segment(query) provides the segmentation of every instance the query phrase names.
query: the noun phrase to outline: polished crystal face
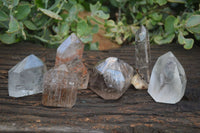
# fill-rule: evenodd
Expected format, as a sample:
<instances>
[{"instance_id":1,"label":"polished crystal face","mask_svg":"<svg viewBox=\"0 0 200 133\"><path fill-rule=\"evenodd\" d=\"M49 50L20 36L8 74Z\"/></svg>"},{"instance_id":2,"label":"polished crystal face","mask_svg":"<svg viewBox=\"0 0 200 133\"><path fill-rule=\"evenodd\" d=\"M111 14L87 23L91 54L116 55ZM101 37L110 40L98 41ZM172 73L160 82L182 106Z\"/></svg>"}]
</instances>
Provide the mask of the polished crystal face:
<instances>
[{"instance_id":1,"label":"polished crystal face","mask_svg":"<svg viewBox=\"0 0 200 133\"><path fill-rule=\"evenodd\" d=\"M83 54L84 46L80 39L73 33L58 47L56 57L56 59L55 65L60 65L67 62L68 61L70 61L76 58L77 58L81 59Z\"/></svg>"},{"instance_id":2,"label":"polished crystal face","mask_svg":"<svg viewBox=\"0 0 200 133\"><path fill-rule=\"evenodd\" d=\"M76 102L77 94L77 89L79 85L79 78L78 78L76 73L70 72L70 71L65 64L63 64L61 65L56 67L49 70L44 76L44 81L43 86L44 88L42 100L42 104L46 106L64 107L68 107L70 108L74 106Z\"/></svg>"},{"instance_id":3,"label":"polished crystal face","mask_svg":"<svg viewBox=\"0 0 200 133\"><path fill-rule=\"evenodd\" d=\"M136 32L135 39L136 44L135 45L135 68L139 70L138 71L144 80L148 83L149 83L150 77L150 62L151 64L150 50L149 35L147 30L144 26L140 26L142 27Z\"/></svg>"},{"instance_id":4,"label":"polished crystal face","mask_svg":"<svg viewBox=\"0 0 200 133\"><path fill-rule=\"evenodd\" d=\"M185 72L182 66L172 52L169 52L159 57L153 68L153 70L151 76L148 92L156 102L165 103L174 104L180 101L184 94L186 86L187 79L186 78Z\"/></svg>"},{"instance_id":5,"label":"polished crystal face","mask_svg":"<svg viewBox=\"0 0 200 133\"><path fill-rule=\"evenodd\" d=\"M105 99L116 99L120 98L123 94L128 88L130 86L133 73L133 69L130 65L119 59L115 57L110 57L106 59L97 64L94 68L93 71L90 76L91 76L90 81L90 89L91 89L100 96Z\"/></svg>"},{"instance_id":6,"label":"polished crystal face","mask_svg":"<svg viewBox=\"0 0 200 133\"><path fill-rule=\"evenodd\" d=\"M43 84L43 75L46 71L46 67L42 61L37 57L34 55L32 54L28 56L16 65L11 69L9 70L8 75L8 86L9 96L16 97L21 97L35 94L40 93L43 91L42 82Z\"/></svg>"}]
</instances>

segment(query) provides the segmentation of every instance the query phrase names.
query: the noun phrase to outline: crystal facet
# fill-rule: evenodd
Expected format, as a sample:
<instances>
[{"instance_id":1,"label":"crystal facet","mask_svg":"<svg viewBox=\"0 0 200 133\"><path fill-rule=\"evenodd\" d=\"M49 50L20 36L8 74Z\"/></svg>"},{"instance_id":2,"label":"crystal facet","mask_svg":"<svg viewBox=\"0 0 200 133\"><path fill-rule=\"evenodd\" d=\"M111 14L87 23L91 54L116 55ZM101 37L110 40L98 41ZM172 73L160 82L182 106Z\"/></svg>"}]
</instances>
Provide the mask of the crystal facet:
<instances>
[{"instance_id":1,"label":"crystal facet","mask_svg":"<svg viewBox=\"0 0 200 133\"><path fill-rule=\"evenodd\" d=\"M84 48L84 46L80 39L73 33L58 47L56 57L56 59L55 65L60 65L72 60L76 58L82 59L83 52Z\"/></svg>"},{"instance_id":2,"label":"crystal facet","mask_svg":"<svg viewBox=\"0 0 200 133\"><path fill-rule=\"evenodd\" d=\"M88 73L87 69L81 60L82 60L83 50L84 50L84 46L80 39L73 33L59 46L59 47L57 50L56 61L55 66L58 66L62 64L66 64L66 65L71 72L75 72L80 78L80 87L79 85L78 89L86 89L88 84L89 77L89 73Z\"/></svg>"},{"instance_id":3,"label":"crystal facet","mask_svg":"<svg viewBox=\"0 0 200 133\"><path fill-rule=\"evenodd\" d=\"M46 71L46 67L42 61L37 57L34 55L32 54L28 56L16 65L11 69L9 70L8 75L8 86L9 96L16 97L21 97L34 94L41 93L43 90L42 84L43 82L43 75Z\"/></svg>"},{"instance_id":4,"label":"crystal facet","mask_svg":"<svg viewBox=\"0 0 200 133\"><path fill-rule=\"evenodd\" d=\"M91 76L90 81L90 89L94 91L96 93L103 98L108 100L111 99L116 99L120 98L123 94L128 88L130 86L133 72L133 68L128 64L121 60L115 57L110 57L106 59L97 64L94 68L93 71L90 76Z\"/></svg>"},{"instance_id":5,"label":"crystal facet","mask_svg":"<svg viewBox=\"0 0 200 133\"><path fill-rule=\"evenodd\" d=\"M150 50L149 37L147 29L143 26L141 26L141 28L136 32L135 41L136 42L135 47L135 58L136 62L135 66L138 70L140 74L144 79L145 81L149 82L150 78Z\"/></svg>"},{"instance_id":6,"label":"crystal facet","mask_svg":"<svg viewBox=\"0 0 200 133\"><path fill-rule=\"evenodd\" d=\"M76 100L77 96L77 90L79 82L79 78L77 78L77 74L70 71L65 64L61 64L63 65L57 66L49 70L44 76L44 81L43 86L44 88L42 100L42 104L46 106L65 107L71 108L71 107L75 105Z\"/></svg>"},{"instance_id":7,"label":"crystal facet","mask_svg":"<svg viewBox=\"0 0 200 133\"><path fill-rule=\"evenodd\" d=\"M165 103L174 104L180 101L184 94L186 86L187 79L186 78L185 72L182 66L172 52L169 52L159 57L153 68L149 85L148 92L156 102Z\"/></svg>"}]
</instances>

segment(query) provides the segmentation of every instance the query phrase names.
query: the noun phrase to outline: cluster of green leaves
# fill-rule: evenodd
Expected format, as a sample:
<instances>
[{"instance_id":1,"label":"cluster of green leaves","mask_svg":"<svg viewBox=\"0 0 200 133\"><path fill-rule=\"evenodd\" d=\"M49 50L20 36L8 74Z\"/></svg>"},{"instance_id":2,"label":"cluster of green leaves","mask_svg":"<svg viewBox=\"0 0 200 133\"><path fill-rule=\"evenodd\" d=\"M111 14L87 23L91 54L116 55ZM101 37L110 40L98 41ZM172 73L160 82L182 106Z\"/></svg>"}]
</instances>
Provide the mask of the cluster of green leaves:
<instances>
[{"instance_id":1,"label":"cluster of green leaves","mask_svg":"<svg viewBox=\"0 0 200 133\"><path fill-rule=\"evenodd\" d=\"M111 20L107 21L106 26L105 24L107 33L106 36L112 38L119 44L123 44L125 40L133 38L136 30L138 29L140 25L145 25L150 32L151 41L159 45L171 43L173 40L177 40L179 44L183 45L185 49L191 49L193 46L195 40L200 40L200 4L198 0L139 0L111 0L110 2L113 7L118 9L117 14L117 21L115 22Z\"/></svg>"},{"instance_id":2,"label":"cluster of green leaves","mask_svg":"<svg viewBox=\"0 0 200 133\"><path fill-rule=\"evenodd\" d=\"M38 40L43 43L49 45L56 45L61 43L73 32L77 34L81 39L84 43L88 43L92 42L92 38L93 34L97 33L99 29L99 24L103 24L95 18L108 19L110 14L105 14L101 9L101 3L97 2L96 4L89 4L90 10L92 14L85 19L83 19L78 16L79 12L85 11L83 4L83 0L54 0L50 1L48 0L36 0L32 1L20 0L2 0L0 3L0 27L1 29L0 34L0 41L6 44L12 44L24 40ZM97 49L97 43L91 43L91 48Z\"/></svg>"}]
</instances>

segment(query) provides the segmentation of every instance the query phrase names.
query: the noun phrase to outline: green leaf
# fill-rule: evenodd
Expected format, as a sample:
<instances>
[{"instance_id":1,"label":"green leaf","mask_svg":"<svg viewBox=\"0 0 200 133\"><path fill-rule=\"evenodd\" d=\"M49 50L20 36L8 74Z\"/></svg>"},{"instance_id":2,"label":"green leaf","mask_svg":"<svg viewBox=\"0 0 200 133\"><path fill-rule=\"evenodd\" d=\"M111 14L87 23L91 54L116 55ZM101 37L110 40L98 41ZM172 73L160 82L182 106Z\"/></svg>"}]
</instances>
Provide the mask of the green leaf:
<instances>
[{"instance_id":1,"label":"green leaf","mask_svg":"<svg viewBox=\"0 0 200 133\"><path fill-rule=\"evenodd\" d=\"M0 21L5 21L9 20L9 16L5 13L6 12L0 11Z\"/></svg>"},{"instance_id":2,"label":"green leaf","mask_svg":"<svg viewBox=\"0 0 200 133\"><path fill-rule=\"evenodd\" d=\"M62 17L55 13L49 10L40 8L38 9L46 15L50 17L58 20L62 20Z\"/></svg>"},{"instance_id":3,"label":"green leaf","mask_svg":"<svg viewBox=\"0 0 200 133\"><path fill-rule=\"evenodd\" d=\"M102 10L99 10L101 6L101 4L99 1L94 5L90 4L90 9L92 16L96 16L103 19L108 19L109 18L109 14L105 14Z\"/></svg>"},{"instance_id":4,"label":"green leaf","mask_svg":"<svg viewBox=\"0 0 200 133\"><path fill-rule=\"evenodd\" d=\"M30 30L37 30L37 28L30 20L26 20L25 22L24 20L24 25Z\"/></svg>"},{"instance_id":5,"label":"green leaf","mask_svg":"<svg viewBox=\"0 0 200 133\"><path fill-rule=\"evenodd\" d=\"M198 33L199 35L200 31L200 15L193 15L187 19L186 23L185 27L186 25L187 30L191 32L192 33Z\"/></svg>"},{"instance_id":6,"label":"green leaf","mask_svg":"<svg viewBox=\"0 0 200 133\"><path fill-rule=\"evenodd\" d=\"M21 20L27 17L31 10L30 5L26 4L22 5L20 5L16 8L15 13L16 11L15 16L18 20Z\"/></svg>"},{"instance_id":7,"label":"green leaf","mask_svg":"<svg viewBox=\"0 0 200 133\"><path fill-rule=\"evenodd\" d=\"M91 43L90 46L90 50L98 50L99 49L99 45L97 41L96 43Z\"/></svg>"},{"instance_id":8,"label":"green leaf","mask_svg":"<svg viewBox=\"0 0 200 133\"><path fill-rule=\"evenodd\" d=\"M167 0L153 0L161 6L166 4L167 2Z\"/></svg>"},{"instance_id":9,"label":"green leaf","mask_svg":"<svg viewBox=\"0 0 200 133\"><path fill-rule=\"evenodd\" d=\"M157 44L162 45L163 44L167 44L172 42L175 36L175 34L171 34L165 37L163 37L159 35L154 38L154 42Z\"/></svg>"},{"instance_id":10,"label":"green leaf","mask_svg":"<svg viewBox=\"0 0 200 133\"><path fill-rule=\"evenodd\" d=\"M185 42L184 48L188 50L192 48L194 43L194 40L192 39L186 39Z\"/></svg>"},{"instance_id":11,"label":"green leaf","mask_svg":"<svg viewBox=\"0 0 200 133\"><path fill-rule=\"evenodd\" d=\"M168 0L168 2L177 3L186 3L186 0Z\"/></svg>"},{"instance_id":12,"label":"green leaf","mask_svg":"<svg viewBox=\"0 0 200 133\"><path fill-rule=\"evenodd\" d=\"M18 5L19 1L20 0L1 0L3 1L3 5L4 5L10 9L11 9L16 6Z\"/></svg>"},{"instance_id":13,"label":"green leaf","mask_svg":"<svg viewBox=\"0 0 200 133\"><path fill-rule=\"evenodd\" d=\"M92 27L91 32L93 34L94 34L98 32L99 30L99 26L96 24Z\"/></svg>"},{"instance_id":14,"label":"green leaf","mask_svg":"<svg viewBox=\"0 0 200 133\"><path fill-rule=\"evenodd\" d=\"M93 39L92 35L86 35L88 36L84 36L80 37L80 38L83 43L87 43L92 41Z\"/></svg>"},{"instance_id":15,"label":"green leaf","mask_svg":"<svg viewBox=\"0 0 200 133\"><path fill-rule=\"evenodd\" d=\"M165 19L165 25L164 23L165 31L169 34L176 32L175 31L174 25L176 18L177 17L175 17L171 15L169 16Z\"/></svg>"},{"instance_id":16,"label":"green leaf","mask_svg":"<svg viewBox=\"0 0 200 133\"><path fill-rule=\"evenodd\" d=\"M109 14L106 14L102 11L100 10L95 12L95 16L96 16L103 19L108 19L110 17Z\"/></svg>"},{"instance_id":17,"label":"green leaf","mask_svg":"<svg viewBox=\"0 0 200 133\"><path fill-rule=\"evenodd\" d=\"M101 6L101 3L99 1L94 5L90 4L90 10L93 15L96 11L98 11Z\"/></svg>"},{"instance_id":18,"label":"green leaf","mask_svg":"<svg viewBox=\"0 0 200 133\"><path fill-rule=\"evenodd\" d=\"M158 21L160 21L162 19L162 15L158 13L155 12L150 15L150 16L153 20Z\"/></svg>"},{"instance_id":19,"label":"green leaf","mask_svg":"<svg viewBox=\"0 0 200 133\"><path fill-rule=\"evenodd\" d=\"M6 34L0 34L0 40L5 44L12 44L17 42L15 35L16 34L10 34L4 33Z\"/></svg>"},{"instance_id":20,"label":"green leaf","mask_svg":"<svg viewBox=\"0 0 200 133\"><path fill-rule=\"evenodd\" d=\"M77 26L77 32L78 36L82 37L80 36L86 36L90 34L91 34L91 27L89 27L89 26L85 20L80 20L82 21L78 21Z\"/></svg>"},{"instance_id":21,"label":"green leaf","mask_svg":"<svg viewBox=\"0 0 200 133\"><path fill-rule=\"evenodd\" d=\"M66 22L62 22L60 26L59 27L59 35L64 37L65 36L69 33L69 28L70 28L68 23Z\"/></svg>"},{"instance_id":22,"label":"green leaf","mask_svg":"<svg viewBox=\"0 0 200 133\"><path fill-rule=\"evenodd\" d=\"M106 26L113 27L115 26L115 22L112 20L108 20L105 24Z\"/></svg>"},{"instance_id":23,"label":"green leaf","mask_svg":"<svg viewBox=\"0 0 200 133\"><path fill-rule=\"evenodd\" d=\"M9 27L7 33L12 33L17 32L20 28L19 23L12 15L10 16Z\"/></svg>"},{"instance_id":24,"label":"green leaf","mask_svg":"<svg viewBox=\"0 0 200 133\"><path fill-rule=\"evenodd\" d=\"M194 41L194 40L190 38L186 38L184 37L182 32L180 31L179 30L178 38L178 42L183 45L184 45L184 48L187 49L191 49L193 47Z\"/></svg>"},{"instance_id":25,"label":"green leaf","mask_svg":"<svg viewBox=\"0 0 200 133\"><path fill-rule=\"evenodd\" d=\"M35 5L39 8L45 8L45 4L43 0L34 0Z\"/></svg>"},{"instance_id":26,"label":"green leaf","mask_svg":"<svg viewBox=\"0 0 200 133\"><path fill-rule=\"evenodd\" d=\"M200 40L200 34L194 34L196 39L199 40Z\"/></svg>"}]
</instances>

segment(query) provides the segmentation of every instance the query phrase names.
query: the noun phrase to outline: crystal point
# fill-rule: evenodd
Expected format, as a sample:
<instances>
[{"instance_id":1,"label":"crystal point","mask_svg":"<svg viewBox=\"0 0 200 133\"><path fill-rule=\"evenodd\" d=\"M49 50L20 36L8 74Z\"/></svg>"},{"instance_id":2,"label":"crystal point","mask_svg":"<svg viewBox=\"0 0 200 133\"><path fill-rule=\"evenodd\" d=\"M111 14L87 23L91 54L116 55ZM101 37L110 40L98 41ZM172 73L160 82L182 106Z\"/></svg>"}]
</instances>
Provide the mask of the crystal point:
<instances>
[{"instance_id":1,"label":"crystal point","mask_svg":"<svg viewBox=\"0 0 200 133\"><path fill-rule=\"evenodd\" d=\"M128 64L121 60L115 57L110 57L106 59L97 64L94 68L92 73L91 74L90 89L94 91L96 93L103 98L108 100L111 99L116 99L120 98L123 94L128 88L130 86L133 72L133 68Z\"/></svg>"},{"instance_id":2,"label":"crystal point","mask_svg":"<svg viewBox=\"0 0 200 133\"><path fill-rule=\"evenodd\" d=\"M186 86L187 79L186 78L185 72L182 66L172 52L169 52L159 57L154 66L152 71L148 92L156 102L165 103L174 104L180 101L184 94Z\"/></svg>"},{"instance_id":3,"label":"crystal point","mask_svg":"<svg viewBox=\"0 0 200 133\"><path fill-rule=\"evenodd\" d=\"M61 65L56 67L49 70L44 76L44 82L43 84L44 88L42 100L42 104L46 106L65 107L72 108L75 104L77 96L77 90L79 78L78 78L76 73L71 72L65 64L63 64Z\"/></svg>"},{"instance_id":4,"label":"crystal point","mask_svg":"<svg viewBox=\"0 0 200 133\"><path fill-rule=\"evenodd\" d=\"M9 70L8 75L8 86L9 96L16 97L21 97L35 94L40 93L43 91L42 83L43 81L43 75L46 71L46 67L44 63L37 57L35 55L31 54L25 58L11 69Z\"/></svg>"},{"instance_id":5,"label":"crystal point","mask_svg":"<svg viewBox=\"0 0 200 133\"><path fill-rule=\"evenodd\" d=\"M83 52L84 48L84 46L80 39L73 33L58 47L56 57L56 59L55 65L60 65L66 63L68 61L70 61L76 58L82 59Z\"/></svg>"},{"instance_id":6,"label":"crystal point","mask_svg":"<svg viewBox=\"0 0 200 133\"><path fill-rule=\"evenodd\" d=\"M136 44L135 45L135 59L136 63L135 66L137 70L138 68L138 71L142 77L147 82L149 82L150 78L150 52L149 35L147 30L144 26L140 26L142 27L136 32L135 39Z\"/></svg>"}]
</instances>

